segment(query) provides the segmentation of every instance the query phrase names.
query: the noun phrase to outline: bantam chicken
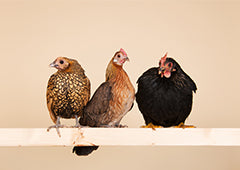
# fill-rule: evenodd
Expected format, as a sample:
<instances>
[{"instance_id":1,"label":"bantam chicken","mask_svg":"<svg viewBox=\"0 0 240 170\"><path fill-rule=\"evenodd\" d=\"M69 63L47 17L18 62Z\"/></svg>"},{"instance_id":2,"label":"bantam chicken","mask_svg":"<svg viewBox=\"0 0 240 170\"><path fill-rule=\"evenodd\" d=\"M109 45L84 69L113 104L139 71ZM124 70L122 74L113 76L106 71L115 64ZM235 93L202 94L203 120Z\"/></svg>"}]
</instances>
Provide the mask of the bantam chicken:
<instances>
[{"instance_id":1,"label":"bantam chicken","mask_svg":"<svg viewBox=\"0 0 240 170\"><path fill-rule=\"evenodd\" d=\"M197 88L193 80L183 71L178 63L172 58L168 58L167 54L163 57L162 57L159 63L159 67L155 67L151 68L142 74L137 81L138 85L138 90L136 94L136 101L145 121L146 125L148 125L144 127L154 128L161 127L168 127L172 126L185 128L188 127L195 127L191 126L184 125L185 120L189 115L191 111L192 107L193 92L196 92Z\"/></svg>"},{"instance_id":2,"label":"bantam chicken","mask_svg":"<svg viewBox=\"0 0 240 170\"><path fill-rule=\"evenodd\" d=\"M114 56L111 60L106 70L106 81L100 85L89 102L85 108L82 116L79 121L81 125L93 127L121 127L120 122L124 115L131 110L135 97L135 91L133 86L127 74L122 67L125 61L129 60L126 53L122 48L120 51L116 52ZM87 155L98 148L98 146L83 147L79 146L74 146L73 151L78 155Z\"/></svg>"},{"instance_id":3,"label":"bantam chicken","mask_svg":"<svg viewBox=\"0 0 240 170\"><path fill-rule=\"evenodd\" d=\"M56 128L59 136L60 136L59 128L67 127L60 124L60 118L67 118L65 119L76 118L76 125L71 127L79 127L80 125L78 121L78 117L82 115L83 109L86 105L89 100L90 96L90 82L85 74L83 69L79 63L76 60L64 57L59 57L49 66L54 67L59 70L51 76L48 82L47 91L47 105L51 119L57 125L49 126L48 131L52 128Z\"/></svg>"}]
</instances>

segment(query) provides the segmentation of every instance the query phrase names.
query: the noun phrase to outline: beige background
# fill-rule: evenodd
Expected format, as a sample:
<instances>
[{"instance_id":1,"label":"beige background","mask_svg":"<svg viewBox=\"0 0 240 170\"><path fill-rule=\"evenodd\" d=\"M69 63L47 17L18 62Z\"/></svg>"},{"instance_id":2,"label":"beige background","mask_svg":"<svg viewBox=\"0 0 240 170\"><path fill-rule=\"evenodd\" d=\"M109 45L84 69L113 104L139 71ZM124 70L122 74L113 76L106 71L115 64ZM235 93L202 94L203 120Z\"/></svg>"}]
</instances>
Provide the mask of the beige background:
<instances>
[{"instance_id":1,"label":"beige background","mask_svg":"<svg viewBox=\"0 0 240 170\"><path fill-rule=\"evenodd\" d=\"M198 86L198 90L194 97L194 104L192 113L186 122L204 128L219 127L228 128L240 128L239 100L240 92L239 88L240 82L239 76L240 12L240 3L236 1L207 1L203 0L193 1L134 1L75 1L71 0L57 1L0 0L0 73L1 77L0 100L1 111L0 127L22 128L47 127L52 124L46 106L45 94L48 77L56 71L47 65L59 56L66 56L77 59L84 69L92 84L92 93L104 79L105 69L110 59L117 50L124 48L127 52L131 61L125 64L125 68L136 88L136 79L148 68L155 66L166 51L178 61L182 67L192 78ZM32 169L36 170L59 169L113 169L117 170L130 169L174 169L201 170L205 169L230 170L240 170L240 147L102 147L95 153L87 157L77 157L71 153L71 147L32 147L8 148L0 148L0 169L15 169L19 170ZM122 123L134 127L138 127L144 123L136 104L132 111L123 119Z\"/></svg>"}]
</instances>

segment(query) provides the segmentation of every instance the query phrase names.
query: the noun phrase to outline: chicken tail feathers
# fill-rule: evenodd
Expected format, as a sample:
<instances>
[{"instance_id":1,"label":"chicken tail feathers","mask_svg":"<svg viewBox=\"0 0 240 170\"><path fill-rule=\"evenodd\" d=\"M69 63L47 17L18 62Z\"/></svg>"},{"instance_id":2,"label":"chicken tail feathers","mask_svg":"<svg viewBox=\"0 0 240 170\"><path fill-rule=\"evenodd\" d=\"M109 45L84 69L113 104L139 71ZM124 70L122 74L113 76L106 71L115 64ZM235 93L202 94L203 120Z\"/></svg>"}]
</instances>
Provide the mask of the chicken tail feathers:
<instances>
[{"instance_id":1,"label":"chicken tail feathers","mask_svg":"<svg viewBox=\"0 0 240 170\"><path fill-rule=\"evenodd\" d=\"M78 155L79 156L86 156L93 152L93 151L98 149L99 146L75 146L72 151L74 153Z\"/></svg>"}]
</instances>

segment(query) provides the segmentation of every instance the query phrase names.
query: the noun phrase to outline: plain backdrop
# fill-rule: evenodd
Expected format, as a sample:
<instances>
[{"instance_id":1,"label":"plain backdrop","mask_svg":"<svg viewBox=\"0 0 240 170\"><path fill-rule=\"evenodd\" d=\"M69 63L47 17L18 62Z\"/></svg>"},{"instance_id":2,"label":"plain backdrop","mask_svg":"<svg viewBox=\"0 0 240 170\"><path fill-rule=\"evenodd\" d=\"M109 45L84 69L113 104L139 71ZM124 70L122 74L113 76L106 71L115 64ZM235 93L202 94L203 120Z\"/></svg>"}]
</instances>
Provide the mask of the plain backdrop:
<instances>
[{"instance_id":1,"label":"plain backdrop","mask_svg":"<svg viewBox=\"0 0 240 170\"><path fill-rule=\"evenodd\" d=\"M121 48L125 49L130 59L124 67L136 89L137 78L148 68L157 66L160 59L166 52L177 61L196 83L198 88L197 92L194 96L193 109L186 123L202 128L240 128L239 100L240 92L239 66L240 60L239 46L240 42L240 3L236 1L216 1L212 0L182 1L163 0L133 1L119 0L115 1L51 0L32 1L22 0L0 0L0 79L1 83L0 94L0 128L46 128L53 124L48 113L45 100L47 82L50 75L56 71L48 66L57 56L65 56L77 59L84 69L91 82L92 95L95 90L104 80L106 66L115 52ZM60 170L71 169L112 169L116 170L131 169L141 170L146 169L210 170L214 169L221 170L238 170L240 166L240 147L148 147L101 147L98 151L87 157L78 157L71 153L71 147L14 147L0 148L0 169L8 170L12 169L23 170L29 169L40 170L56 169ZM133 128L141 126L144 122L136 103L134 107L121 122Z\"/></svg>"}]
</instances>

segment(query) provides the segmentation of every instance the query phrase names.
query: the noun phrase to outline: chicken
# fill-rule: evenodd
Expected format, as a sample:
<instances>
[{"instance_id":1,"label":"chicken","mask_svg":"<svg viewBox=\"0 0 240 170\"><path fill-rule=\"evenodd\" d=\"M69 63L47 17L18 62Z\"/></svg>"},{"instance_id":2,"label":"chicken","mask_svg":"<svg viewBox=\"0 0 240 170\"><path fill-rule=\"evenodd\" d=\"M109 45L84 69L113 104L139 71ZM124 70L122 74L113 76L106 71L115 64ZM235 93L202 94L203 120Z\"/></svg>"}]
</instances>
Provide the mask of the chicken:
<instances>
[{"instance_id":1,"label":"chicken","mask_svg":"<svg viewBox=\"0 0 240 170\"><path fill-rule=\"evenodd\" d=\"M93 127L123 127L120 122L124 115L131 110L135 97L135 91L133 86L127 74L122 67L125 61L129 60L126 53L122 48L120 51L116 52L114 56L111 60L106 70L106 81L100 85L85 108L82 116L79 121L81 125ZM98 146L94 146L86 147L75 146L73 150L77 155L86 155L97 149Z\"/></svg>"},{"instance_id":2,"label":"chicken","mask_svg":"<svg viewBox=\"0 0 240 170\"><path fill-rule=\"evenodd\" d=\"M138 85L138 89L136 95L136 101L145 121L146 125L148 125L144 127L152 127L153 129L156 127L168 127L172 126L185 128L186 127L195 127L191 126L184 125L185 120L189 115L192 108L192 104L193 92L196 92L197 88L193 80L183 71L178 63L172 58L168 58L166 53L164 57L162 57L159 63L159 67L155 67L151 68L142 74L137 81Z\"/></svg>"},{"instance_id":3,"label":"chicken","mask_svg":"<svg viewBox=\"0 0 240 170\"><path fill-rule=\"evenodd\" d=\"M59 136L61 136L58 128L67 127L60 124L60 118L67 118L65 119L76 118L76 125L72 127L79 127L80 125L78 121L78 117L82 115L83 109L86 105L89 100L90 96L90 82L85 74L83 69L79 63L76 60L64 57L58 57L54 62L49 65L52 67L54 67L59 70L51 76L48 82L47 91L47 105L49 112L51 118L55 125L48 127L48 131L52 128L56 128Z\"/></svg>"}]
</instances>

